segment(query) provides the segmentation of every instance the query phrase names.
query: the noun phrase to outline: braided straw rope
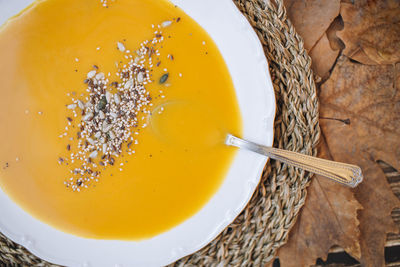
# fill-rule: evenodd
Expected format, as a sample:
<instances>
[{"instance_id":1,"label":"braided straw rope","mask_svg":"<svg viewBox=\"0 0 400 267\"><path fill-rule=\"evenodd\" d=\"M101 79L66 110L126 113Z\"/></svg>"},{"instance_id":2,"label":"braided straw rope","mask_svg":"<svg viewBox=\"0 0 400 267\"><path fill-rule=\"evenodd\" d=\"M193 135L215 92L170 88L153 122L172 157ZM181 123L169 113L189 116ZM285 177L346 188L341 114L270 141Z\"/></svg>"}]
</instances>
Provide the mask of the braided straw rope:
<instances>
[{"instance_id":1,"label":"braided straw rope","mask_svg":"<svg viewBox=\"0 0 400 267\"><path fill-rule=\"evenodd\" d=\"M274 146L311 155L316 155L316 146L318 142L320 133L318 119L318 101L312 73L310 69L311 61L304 48L303 42L287 18L286 13L282 0L271 2L267 0L234 0L237 6L253 26L263 45L269 64L275 90L277 105L277 112L275 122L275 135ZM278 162L271 160L264 172L261 182L248 205L232 224L221 233L215 240L199 251L170 265L174 266L261 266L273 259L277 249L286 242L290 229L294 224L299 211L305 202L307 186L311 177L310 174ZM49 266L49 264L37 258L18 245L8 240L0 234L0 264Z\"/></svg>"}]
</instances>

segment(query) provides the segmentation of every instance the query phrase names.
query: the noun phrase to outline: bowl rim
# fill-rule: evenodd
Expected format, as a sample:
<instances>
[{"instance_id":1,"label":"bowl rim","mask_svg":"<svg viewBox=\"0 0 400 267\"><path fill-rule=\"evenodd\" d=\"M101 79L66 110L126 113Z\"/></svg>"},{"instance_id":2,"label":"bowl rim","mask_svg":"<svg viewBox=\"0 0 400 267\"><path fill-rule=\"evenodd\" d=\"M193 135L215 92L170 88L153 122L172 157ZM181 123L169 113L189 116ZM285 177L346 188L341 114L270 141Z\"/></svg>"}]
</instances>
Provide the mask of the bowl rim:
<instances>
[{"instance_id":1,"label":"bowl rim","mask_svg":"<svg viewBox=\"0 0 400 267\"><path fill-rule=\"evenodd\" d=\"M23 246L38 257L53 263L70 266L107 266L111 265L146 266L160 266L169 264L204 247L222 232L243 210L251 198L258 184L268 158L246 151L239 150L236 155L223 183L215 194L203 208L193 216L171 230L147 240L135 241L96 240L77 237L57 230L34 218L16 204L0 189L0 209L2 213L0 220L0 232L15 242ZM227 65L234 84L243 120L243 138L268 146L273 146L275 109L275 97L267 62L261 43L253 29L231 0L205 0L201 1L179 0L169 0L177 5L205 29L217 45ZM32 0L15 0L11 2L0 0L0 25L32 3Z\"/></svg>"}]
</instances>

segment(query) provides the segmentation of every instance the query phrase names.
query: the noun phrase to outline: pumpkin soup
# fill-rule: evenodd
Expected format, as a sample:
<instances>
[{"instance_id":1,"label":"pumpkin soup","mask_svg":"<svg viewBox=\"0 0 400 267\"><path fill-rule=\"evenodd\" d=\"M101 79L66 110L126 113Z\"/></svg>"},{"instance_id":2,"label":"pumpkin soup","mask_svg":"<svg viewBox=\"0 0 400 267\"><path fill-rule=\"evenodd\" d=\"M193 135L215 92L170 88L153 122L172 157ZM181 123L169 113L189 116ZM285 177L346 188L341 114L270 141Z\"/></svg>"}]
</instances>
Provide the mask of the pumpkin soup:
<instances>
[{"instance_id":1,"label":"pumpkin soup","mask_svg":"<svg viewBox=\"0 0 400 267\"><path fill-rule=\"evenodd\" d=\"M165 0L44 0L36 2L17 16L9 20L0 30L0 124L0 187L25 210L42 221L60 230L82 237L101 239L136 240L149 238L172 228L199 211L219 188L236 151L224 145L226 133L241 135L242 128L240 114L231 78L224 61L216 46L204 30L176 6Z\"/></svg>"}]
</instances>

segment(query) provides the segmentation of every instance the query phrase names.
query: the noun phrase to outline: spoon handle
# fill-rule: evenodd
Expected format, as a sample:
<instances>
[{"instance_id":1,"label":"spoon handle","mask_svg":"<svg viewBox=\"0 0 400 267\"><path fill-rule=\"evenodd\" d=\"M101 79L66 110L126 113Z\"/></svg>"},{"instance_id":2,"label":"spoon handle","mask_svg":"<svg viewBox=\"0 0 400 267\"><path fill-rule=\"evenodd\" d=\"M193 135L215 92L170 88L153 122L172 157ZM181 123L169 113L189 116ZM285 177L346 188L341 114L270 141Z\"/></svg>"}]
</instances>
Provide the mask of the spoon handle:
<instances>
[{"instance_id":1,"label":"spoon handle","mask_svg":"<svg viewBox=\"0 0 400 267\"><path fill-rule=\"evenodd\" d=\"M305 170L328 178L337 182L354 188L364 179L360 167L353 165L328 160L306 155L295 152L264 146L238 138L232 135L228 134L225 144L245 149L267 156L271 158Z\"/></svg>"}]
</instances>

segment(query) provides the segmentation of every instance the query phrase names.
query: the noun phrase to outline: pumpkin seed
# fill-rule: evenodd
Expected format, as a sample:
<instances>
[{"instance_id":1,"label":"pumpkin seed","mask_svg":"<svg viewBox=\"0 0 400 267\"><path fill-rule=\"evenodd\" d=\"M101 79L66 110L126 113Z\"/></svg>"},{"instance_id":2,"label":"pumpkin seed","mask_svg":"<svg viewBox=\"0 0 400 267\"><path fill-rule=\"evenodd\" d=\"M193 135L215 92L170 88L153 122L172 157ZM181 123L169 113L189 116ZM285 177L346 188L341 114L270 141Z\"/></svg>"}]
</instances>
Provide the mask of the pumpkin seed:
<instances>
[{"instance_id":1,"label":"pumpkin seed","mask_svg":"<svg viewBox=\"0 0 400 267\"><path fill-rule=\"evenodd\" d=\"M169 73L165 73L167 74L162 75L159 81L160 84L162 84L166 82L169 76Z\"/></svg>"},{"instance_id":2,"label":"pumpkin seed","mask_svg":"<svg viewBox=\"0 0 400 267\"><path fill-rule=\"evenodd\" d=\"M97 106L98 110L104 110L107 104L107 101L105 96L103 96L100 100Z\"/></svg>"}]
</instances>

